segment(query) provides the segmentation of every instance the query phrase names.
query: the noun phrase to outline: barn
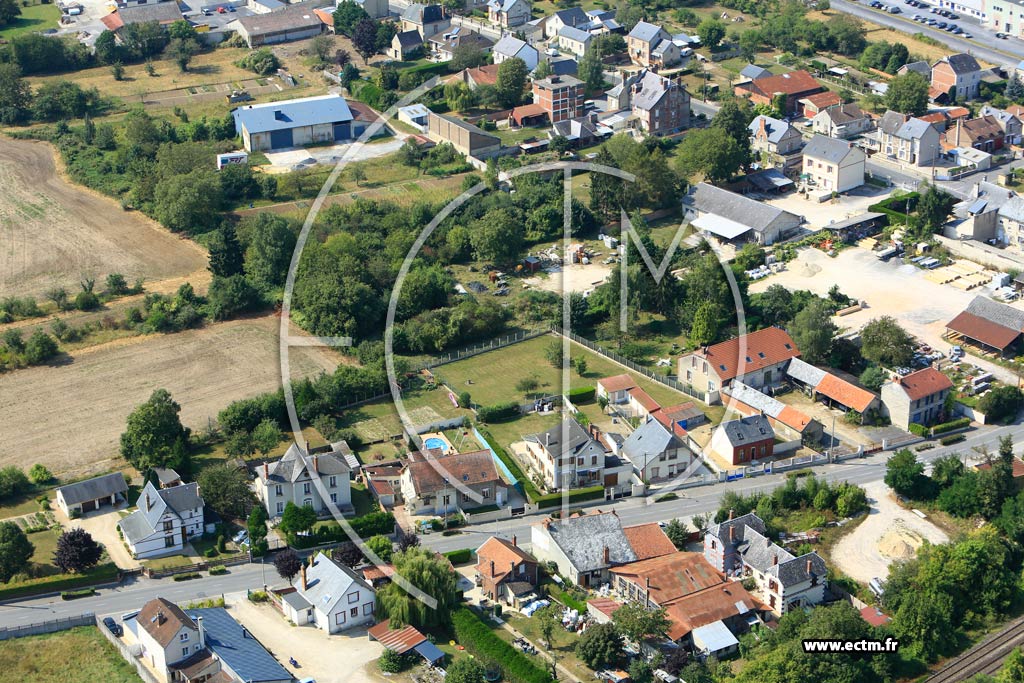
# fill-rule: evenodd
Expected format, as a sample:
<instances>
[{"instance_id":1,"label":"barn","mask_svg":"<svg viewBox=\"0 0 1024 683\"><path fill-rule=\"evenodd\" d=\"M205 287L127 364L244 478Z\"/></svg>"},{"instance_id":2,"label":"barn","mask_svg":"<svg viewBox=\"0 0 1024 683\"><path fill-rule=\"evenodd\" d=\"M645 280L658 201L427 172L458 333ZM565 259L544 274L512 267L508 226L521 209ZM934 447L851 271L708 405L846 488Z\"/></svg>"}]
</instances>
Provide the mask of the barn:
<instances>
[{"instance_id":1,"label":"barn","mask_svg":"<svg viewBox=\"0 0 1024 683\"><path fill-rule=\"evenodd\" d=\"M237 132L242 137L245 149L250 152L274 150L317 143L350 141L360 133L353 124L355 116L344 98L336 94L238 107L233 113Z\"/></svg>"}]
</instances>

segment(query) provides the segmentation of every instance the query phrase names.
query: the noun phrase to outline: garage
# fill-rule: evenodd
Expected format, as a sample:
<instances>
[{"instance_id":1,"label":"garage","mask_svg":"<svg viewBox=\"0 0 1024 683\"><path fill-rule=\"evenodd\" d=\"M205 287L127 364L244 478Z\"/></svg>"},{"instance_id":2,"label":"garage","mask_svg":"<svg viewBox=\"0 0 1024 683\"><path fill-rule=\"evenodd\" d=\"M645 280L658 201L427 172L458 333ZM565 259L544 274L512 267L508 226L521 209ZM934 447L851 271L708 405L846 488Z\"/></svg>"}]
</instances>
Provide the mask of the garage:
<instances>
[{"instance_id":1,"label":"garage","mask_svg":"<svg viewBox=\"0 0 1024 683\"><path fill-rule=\"evenodd\" d=\"M104 505L110 505L115 506L126 501L128 487L124 474L116 472L56 488L56 502L63 513L69 517L98 510Z\"/></svg>"},{"instance_id":2,"label":"garage","mask_svg":"<svg viewBox=\"0 0 1024 683\"><path fill-rule=\"evenodd\" d=\"M351 133L350 131L351 127L349 122L344 122L342 123L335 123L333 127L334 137L334 141L346 141L351 139Z\"/></svg>"},{"instance_id":3,"label":"garage","mask_svg":"<svg viewBox=\"0 0 1024 683\"><path fill-rule=\"evenodd\" d=\"M293 137L291 129L284 129L282 130L271 131L270 136L271 148L276 149L291 147L293 146Z\"/></svg>"},{"instance_id":4,"label":"garage","mask_svg":"<svg viewBox=\"0 0 1024 683\"><path fill-rule=\"evenodd\" d=\"M91 501L84 501L82 504L82 512L89 512L98 509L98 505L97 505L96 501L89 500Z\"/></svg>"}]
</instances>

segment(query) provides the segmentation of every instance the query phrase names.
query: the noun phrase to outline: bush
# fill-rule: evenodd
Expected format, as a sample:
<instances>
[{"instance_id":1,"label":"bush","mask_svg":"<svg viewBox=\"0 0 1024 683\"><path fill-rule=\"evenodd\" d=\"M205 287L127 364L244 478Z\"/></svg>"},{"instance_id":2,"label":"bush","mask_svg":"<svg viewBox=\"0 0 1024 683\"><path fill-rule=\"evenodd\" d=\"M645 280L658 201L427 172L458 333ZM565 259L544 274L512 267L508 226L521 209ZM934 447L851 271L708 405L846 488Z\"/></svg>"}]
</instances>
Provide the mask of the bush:
<instances>
[{"instance_id":1,"label":"bush","mask_svg":"<svg viewBox=\"0 0 1024 683\"><path fill-rule=\"evenodd\" d=\"M495 422L499 422L512 419L520 414L519 404L514 402L508 402L487 406L483 406L477 409L477 419L484 423Z\"/></svg>"},{"instance_id":2,"label":"bush","mask_svg":"<svg viewBox=\"0 0 1024 683\"><path fill-rule=\"evenodd\" d=\"M96 294L90 291L82 291L75 297L75 308L82 311L90 311L96 309L99 305L99 300Z\"/></svg>"},{"instance_id":3,"label":"bush","mask_svg":"<svg viewBox=\"0 0 1024 683\"><path fill-rule=\"evenodd\" d=\"M31 482L38 485L49 483L53 479L53 475L44 465L37 463L32 466L29 471L28 476Z\"/></svg>"},{"instance_id":4,"label":"bush","mask_svg":"<svg viewBox=\"0 0 1024 683\"><path fill-rule=\"evenodd\" d=\"M939 440L940 444L944 446L949 445L963 441L966 439L966 435L962 433L956 434L944 437Z\"/></svg>"},{"instance_id":5,"label":"bush","mask_svg":"<svg viewBox=\"0 0 1024 683\"><path fill-rule=\"evenodd\" d=\"M568 494L568 504L585 501L599 499L604 497L605 489L602 485L587 488L570 490ZM563 492L556 492L538 497L534 502L542 509L559 505L563 502Z\"/></svg>"},{"instance_id":6,"label":"bush","mask_svg":"<svg viewBox=\"0 0 1024 683\"><path fill-rule=\"evenodd\" d=\"M444 556L448 558L452 565L465 564L471 561L472 557L472 550L468 548L445 552Z\"/></svg>"},{"instance_id":7,"label":"bush","mask_svg":"<svg viewBox=\"0 0 1024 683\"><path fill-rule=\"evenodd\" d=\"M936 425L932 428L933 434L938 434L964 428L969 426L971 422L971 418L966 417L961 418L944 423Z\"/></svg>"},{"instance_id":8,"label":"bush","mask_svg":"<svg viewBox=\"0 0 1024 683\"><path fill-rule=\"evenodd\" d=\"M924 437L928 436L928 428L921 424L915 423L911 423L907 426L910 432L915 435Z\"/></svg>"},{"instance_id":9,"label":"bush","mask_svg":"<svg viewBox=\"0 0 1024 683\"><path fill-rule=\"evenodd\" d=\"M537 666L522 653L514 649L512 645L496 636L491 628L482 622L477 615L466 607L461 607L452 616L455 635L458 642L471 654L484 661L500 662L505 680L509 683L551 683L552 679L547 671Z\"/></svg>"},{"instance_id":10,"label":"bush","mask_svg":"<svg viewBox=\"0 0 1024 683\"><path fill-rule=\"evenodd\" d=\"M983 396L977 406L986 416L988 422L1000 421L1005 418L1014 416L1019 411L1024 396L1019 388L1011 386L1001 386L993 389Z\"/></svg>"},{"instance_id":11,"label":"bush","mask_svg":"<svg viewBox=\"0 0 1024 683\"><path fill-rule=\"evenodd\" d=\"M596 391L595 387L591 386L587 386L570 389L567 394L569 399L574 403L582 403L590 401L594 399Z\"/></svg>"},{"instance_id":12,"label":"bush","mask_svg":"<svg viewBox=\"0 0 1024 683\"><path fill-rule=\"evenodd\" d=\"M378 666L382 672L390 674L399 673L405 670L409 665L409 658L389 649L385 649L378 660Z\"/></svg>"},{"instance_id":13,"label":"bush","mask_svg":"<svg viewBox=\"0 0 1024 683\"><path fill-rule=\"evenodd\" d=\"M85 597L89 597L95 595L96 593L95 589L91 588L87 588L78 590L67 591L61 592L61 600L72 600Z\"/></svg>"},{"instance_id":14,"label":"bush","mask_svg":"<svg viewBox=\"0 0 1024 683\"><path fill-rule=\"evenodd\" d=\"M197 572L192 572L188 573L175 574L173 577L173 581L177 582L190 580L194 579L201 578L201 575Z\"/></svg>"},{"instance_id":15,"label":"bush","mask_svg":"<svg viewBox=\"0 0 1024 683\"><path fill-rule=\"evenodd\" d=\"M265 591L253 591L248 594L248 598L250 602L257 603L261 603L269 601L269 597Z\"/></svg>"},{"instance_id":16,"label":"bush","mask_svg":"<svg viewBox=\"0 0 1024 683\"><path fill-rule=\"evenodd\" d=\"M214 558L219 554L216 548L210 548L205 550L203 554L205 558Z\"/></svg>"},{"instance_id":17,"label":"bush","mask_svg":"<svg viewBox=\"0 0 1024 683\"><path fill-rule=\"evenodd\" d=\"M393 514L386 512L373 512L362 516L347 520L352 529L362 538L366 539L379 535L389 536L394 533L395 521ZM349 537L341 525L336 522L329 522L316 527L315 532L308 535L296 535L289 541L293 548L300 549L331 543L348 541Z\"/></svg>"},{"instance_id":18,"label":"bush","mask_svg":"<svg viewBox=\"0 0 1024 683\"><path fill-rule=\"evenodd\" d=\"M223 565L216 565L209 568L209 575L214 576L219 575L223 575L228 573L228 569Z\"/></svg>"}]
</instances>

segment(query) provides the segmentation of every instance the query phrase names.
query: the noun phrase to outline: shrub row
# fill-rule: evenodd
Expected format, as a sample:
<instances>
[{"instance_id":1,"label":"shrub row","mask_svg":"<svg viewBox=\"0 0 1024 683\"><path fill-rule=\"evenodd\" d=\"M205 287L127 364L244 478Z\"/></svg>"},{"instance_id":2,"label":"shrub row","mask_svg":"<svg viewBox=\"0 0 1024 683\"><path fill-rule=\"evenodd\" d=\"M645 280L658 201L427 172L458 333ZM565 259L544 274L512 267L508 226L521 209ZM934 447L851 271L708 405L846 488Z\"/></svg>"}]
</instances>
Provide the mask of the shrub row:
<instances>
[{"instance_id":1,"label":"shrub row","mask_svg":"<svg viewBox=\"0 0 1024 683\"><path fill-rule=\"evenodd\" d=\"M393 514L385 512L375 512L347 520L352 529L363 539L378 535L390 536L394 532L395 522ZM338 522L332 522L317 527L314 533L307 535L297 535L291 540L291 544L294 548L301 549L329 543L348 541L349 536Z\"/></svg>"},{"instance_id":2,"label":"shrub row","mask_svg":"<svg viewBox=\"0 0 1024 683\"><path fill-rule=\"evenodd\" d=\"M962 433L951 435L944 437L942 437L939 441L941 445L949 445L963 441L966 439L966 435Z\"/></svg>"},{"instance_id":3,"label":"shrub row","mask_svg":"<svg viewBox=\"0 0 1024 683\"><path fill-rule=\"evenodd\" d=\"M453 565L469 563L472 558L472 550L468 548L445 552L444 555Z\"/></svg>"},{"instance_id":4,"label":"shrub row","mask_svg":"<svg viewBox=\"0 0 1024 683\"><path fill-rule=\"evenodd\" d=\"M550 683L552 679L549 673L537 666L506 642L495 635L491 628L484 624L476 614L465 606L453 613L453 623L456 639L470 653L482 660L499 662L505 679L509 683Z\"/></svg>"},{"instance_id":5,"label":"shrub row","mask_svg":"<svg viewBox=\"0 0 1024 683\"><path fill-rule=\"evenodd\" d=\"M523 487L523 492L529 501L533 502L541 496L533 482L524 474L519 464L495 439L489 432L482 428L478 428L479 433L488 443L494 452L509 471Z\"/></svg>"},{"instance_id":6,"label":"shrub row","mask_svg":"<svg viewBox=\"0 0 1024 683\"><path fill-rule=\"evenodd\" d=\"M932 430L934 434L939 434L967 427L971 424L971 419L967 417L964 417L940 424L933 427Z\"/></svg>"},{"instance_id":7,"label":"shrub row","mask_svg":"<svg viewBox=\"0 0 1024 683\"><path fill-rule=\"evenodd\" d=\"M587 488L570 490L568 494L568 503L571 504L578 502L599 499L604 497L605 490L603 486L600 485ZM541 496L534 501L541 509L556 506L562 503L564 495L562 491Z\"/></svg>"},{"instance_id":8,"label":"shrub row","mask_svg":"<svg viewBox=\"0 0 1024 683\"><path fill-rule=\"evenodd\" d=\"M596 390L594 386L585 386L570 389L567 394L568 398L573 402L587 402L593 400L595 396Z\"/></svg>"},{"instance_id":9,"label":"shrub row","mask_svg":"<svg viewBox=\"0 0 1024 683\"><path fill-rule=\"evenodd\" d=\"M488 406L482 406L477 409L477 417L480 421L485 423L492 422L498 422L511 419L518 416L520 412L519 404L514 402L507 402Z\"/></svg>"},{"instance_id":10,"label":"shrub row","mask_svg":"<svg viewBox=\"0 0 1024 683\"><path fill-rule=\"evenodd\" d=\"M177 582L201 578L201 575L197 572L191 572L189 573L185 573L177 574L173 575L173 581Z\"/></svg>"},{"instance_id":11,"label":"shrub row","mask_svg":"<svg viewBox=\"0 0 1024 683\"><path fill-rule=\"evenodd\" d=\"M96 594L95 588L87 588L84 589L61 592L61 600L72 600L80 598L92 596Z\"/></svg>"},{"instance_id":12,"label":"shrub row","mask_svg":"<svg viewBox=\"0 0 1024 683\"><path fill-rule=\"evenodd\" d=\"M39 578L7 585L0 587L0 600L6 600L33 595L57 592L79 588L85 586L110 582L116 580L118 576L118 570L115 564L109 562L98 566L80 575L57 575Z\"/></svg>"},{"instance_id":13,"label":"shrub row","mask_svg":"<svg viewBox=\"0 0 1024 683\"><path fill-rule=\"evenodd\" d=\"M222 565L214 565L209 568L209 572L210 576L227 574L228 570L226 566Z\"/></svg>"},{"instance_id":14,"label":"shrub row","mask_svg":"<svg viewBox=\"0 0 1024 683\"><path fill-rule=\"evenodd\" d=\"M917 423L911 423L907 426L910 432L915 435L924 437L928 436L928 428L921 424Z\"/></svg>"}]
</instances>

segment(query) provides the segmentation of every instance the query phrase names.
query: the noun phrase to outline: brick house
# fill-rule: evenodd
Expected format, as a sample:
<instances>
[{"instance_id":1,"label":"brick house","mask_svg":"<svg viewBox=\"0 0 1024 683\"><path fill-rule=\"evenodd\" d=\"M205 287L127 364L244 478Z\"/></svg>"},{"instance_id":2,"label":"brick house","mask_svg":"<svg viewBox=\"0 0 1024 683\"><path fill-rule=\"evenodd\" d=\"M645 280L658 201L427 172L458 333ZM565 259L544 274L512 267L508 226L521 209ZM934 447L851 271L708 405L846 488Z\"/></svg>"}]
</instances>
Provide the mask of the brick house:
<instances>
[{"instance_id":1,"label":"brick house","mask_svg":"<svg viewBox=\"0 0 1024 683\"><path fill-rule=\"evenodd\" d=\"M811 74L804 70L799 70L782 74L769 76L738 84L734 88L734 94L739 97L748 97L753 104L762 104L771 106L776 95L786 95L785 111L788 114L797 115L800 111L800 100L824 91L826 89L816 81Z\"/></svg>"},{"instance_id":2,"label":"brick house","mask_svg":"<svg viewBox=\"0 0 1024 683\"><path fill-rule=\"evenodd\" d=\"M974 57L967 54L961 53L947 56L933 64L931 68L931 85L933 89L943 94L947 93L951 94L953 99L961 100L978 98L983 69Z\"/></svg>"},{"instance_id":3,"label":"brick house","mask_svg":"<svg viewBox=\"0 0 1024 683\"><path fill-rule=\"evenodd\" d=\"M489 599L515 606L520 605L523 599L534 594L540 578L538 561L531 555L520 548L517 543L517 538L513 535L511 542L494 536L489 538L476 550L477 563L475 569L479 579L482 593Z\"/></svg>"},{"instance_id":4,"label":"brick house","mask_svg":"<svg viewBox=\"0 0 1024 683\"><path fill-rule=\"evenodd\" d=\"M651 135L660 135L679 131L690 126L690 95L683 84L651 72L645 72L632 86L631 91L632 111L639 123L641 130Z\"/></svg>"},{"instance_id":5,"label":"brick house","mask_svg":"<svg viewBox=\"0 0 1024 683\"><path fill-rule=\"evenodd\" d=\"M974 119L966 120L958 119L955 125L947 129L945 133L945 143L954 148L973 148L988 152L998 151L1003 148L1005 139L1005 132L998 119L992 115L986 115Z\"/></svg>"},{"instance_id":6,"label":"brick house","mask_svg":"<svg viewBox=\"0 0 1024 683\"><path fill-rule=\"evenodd\" d=\"M572 76L561 76L553 75L546 78L534 80L532 84L534 103L541 105L553 123L580 117L584 115L585 87L583 82Z\"/></svg>"},{"instance_id":7,"label":"brick house","mask_svg":"<svg viewBox=\"0 0 1024 683\"><path fill-rule=\"evenodd\" d=\"M712 436L710 447L712 451L734 466L744 466L754 461L772 457L774 450L775 436L774 431L767 417L761 413L721 423Z\"/></svg>"}]
</instances>

